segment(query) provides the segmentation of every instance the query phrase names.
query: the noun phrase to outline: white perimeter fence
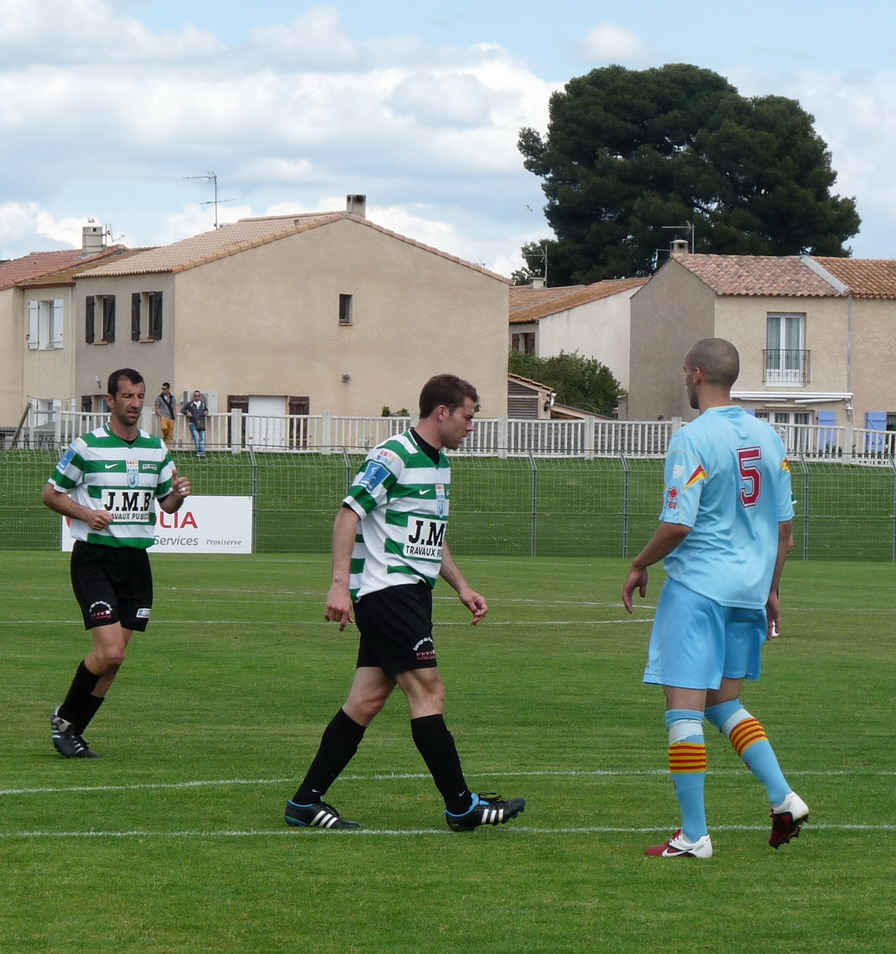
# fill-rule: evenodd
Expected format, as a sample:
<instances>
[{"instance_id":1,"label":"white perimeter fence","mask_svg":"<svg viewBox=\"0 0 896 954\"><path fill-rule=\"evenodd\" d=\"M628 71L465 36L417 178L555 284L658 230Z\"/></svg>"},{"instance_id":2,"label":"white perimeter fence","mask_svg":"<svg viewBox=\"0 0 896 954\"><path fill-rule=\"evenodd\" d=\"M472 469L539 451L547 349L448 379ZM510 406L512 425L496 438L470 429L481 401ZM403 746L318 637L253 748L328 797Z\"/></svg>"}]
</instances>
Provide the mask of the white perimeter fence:
<instances>
[{"instance_id":1,"label":"white perimeter fence","mask_svg":"<svg viewBox=\"0 0 896 954\"><path fill-rule=\"evenodd\" d=\"M467 455L510 457L518 456L591 458L604 456L659 457L665 455L671 435L683 425L682 420L644 421L578 420L572 421L495 418L475 420L475 428L458 452ZM209 415L206 436L206 450L238 453L250 448L259 451L328 453L343 448L366 448L408 428L415 420L408 417L348 417L333 415L262 416L236 411ZM789 424L776 426L792 456L806 459L890 466L896 453L896 432L841 426ZM67 445L75 437L106 422L106 412L31 412L20 429L0 435L0 448L35 448ZM187 422L181 417L176 424L176 446L187 449L193 446ZM158 420L148 407L143 413L141 427L158 434Z\"/></svg>"}]
</instances>

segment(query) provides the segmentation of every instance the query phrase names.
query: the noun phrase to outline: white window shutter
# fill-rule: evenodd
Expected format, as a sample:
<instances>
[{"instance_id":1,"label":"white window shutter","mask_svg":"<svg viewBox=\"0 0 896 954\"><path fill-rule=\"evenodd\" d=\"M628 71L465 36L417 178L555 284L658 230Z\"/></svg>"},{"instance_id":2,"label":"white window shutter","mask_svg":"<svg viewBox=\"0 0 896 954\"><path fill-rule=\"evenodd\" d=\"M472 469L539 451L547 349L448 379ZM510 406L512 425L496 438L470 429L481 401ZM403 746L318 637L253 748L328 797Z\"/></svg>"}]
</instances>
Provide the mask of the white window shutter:
<instances>
[{"instance_id":1,"label":"white window shutter","mask_svg":"<svg viewBox=\"0 0 896 954\"><path fill-rule=\"evenodd\" d=\"M51 335L53 348L63 348L63 299L57 299L53 301L52 324L52 333Z\"/></svg>"},{"instance_id":2,"label":"white window shutter","mask_svg":"<svg viewBox=\"0 0 896 954\"><path fill-rule=\"evenodd\" d=\"M39 302L33 300L28 302L28 348L35 351L39 346Z\"/></svg>"}]
</instances>

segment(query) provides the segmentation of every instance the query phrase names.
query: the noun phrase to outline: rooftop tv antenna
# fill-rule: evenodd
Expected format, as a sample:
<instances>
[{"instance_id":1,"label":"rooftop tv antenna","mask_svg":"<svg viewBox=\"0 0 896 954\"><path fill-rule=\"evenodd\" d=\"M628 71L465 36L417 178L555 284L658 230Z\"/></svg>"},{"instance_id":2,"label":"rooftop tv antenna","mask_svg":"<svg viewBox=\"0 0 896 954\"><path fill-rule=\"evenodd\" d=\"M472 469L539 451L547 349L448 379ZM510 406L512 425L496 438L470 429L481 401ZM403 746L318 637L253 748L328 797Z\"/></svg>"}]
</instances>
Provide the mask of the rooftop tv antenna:
<instances>
[{"instance_id":1,"label":"rooftop tv antenna","mask_svg":"<svg viewBox=\"0 0 896 954\"><path fill-rule=\"evenodd\" d=\"M214 229L219 228L218 215L218 206L220 202L228 202L234 200L228 199L219 200L218 195L218 177L214 171L209 171L204 175L182 177L185 179L204 179L213 184L214 194L214 199L201 203L201 205L214 205Z\"/></svg>"},{"instance_id":2,"label":"rooftop tv antenna","mask_svg":"<svg viewBox=\"0 0 896 954\"><path fill-rule=\"evenodd\" d=\"M532 269L530 260L535 259L536 263L540 262L542 270L541 276L546 286L548 271L548 247L546 242L540 246L531 250L528 254L524 256L527 264L527 268Z\"/></svg>"},{"instance_id":3,"label":"rooftop tv antenna","mask_svg":"<svg viewBox=\"0 0 896 954\"><path fill-rule=\"evenodd\" d=\"M691 254L695 254L695 225L688 221L686 224L673 226L662 226L661 229L675 230L689 233L689 241Z\"/></svg>"}]
</instances>

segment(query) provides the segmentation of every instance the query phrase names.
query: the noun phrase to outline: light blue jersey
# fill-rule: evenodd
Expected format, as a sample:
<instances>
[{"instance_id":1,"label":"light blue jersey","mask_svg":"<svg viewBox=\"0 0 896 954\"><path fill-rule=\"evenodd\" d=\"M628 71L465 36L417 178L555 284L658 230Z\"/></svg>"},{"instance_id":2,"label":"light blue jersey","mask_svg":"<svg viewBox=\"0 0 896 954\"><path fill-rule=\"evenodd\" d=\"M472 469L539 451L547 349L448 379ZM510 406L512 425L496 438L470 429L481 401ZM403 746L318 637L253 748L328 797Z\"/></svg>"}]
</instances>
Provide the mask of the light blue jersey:
<instances>
[{"instance_id":1,"label":"light blue jersey","mask_svg":"<svg viewBox=\"0 0 896 954\"><path fill-rule=\"evenodd\" d=\"M763 608L767 601L778 550L778 524L793 518L790 470L783 443L772 427L734 406L708 409L672 437L665 465L665 491L661 521L692 527L690 535L663 561L668 577L726 607Z\"/></svg>"}]
</instances>

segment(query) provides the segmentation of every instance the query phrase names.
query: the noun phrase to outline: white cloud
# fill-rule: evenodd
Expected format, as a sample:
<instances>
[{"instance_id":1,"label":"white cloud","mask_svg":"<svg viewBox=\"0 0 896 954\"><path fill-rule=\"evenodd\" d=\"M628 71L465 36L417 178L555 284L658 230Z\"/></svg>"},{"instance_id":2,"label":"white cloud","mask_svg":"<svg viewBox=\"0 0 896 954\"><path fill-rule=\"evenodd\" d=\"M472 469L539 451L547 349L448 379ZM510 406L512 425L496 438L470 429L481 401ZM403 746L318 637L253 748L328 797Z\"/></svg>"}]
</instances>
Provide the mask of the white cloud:
<instances>
[{"instance_id":1,"label":"white cloud","mask_svg":"<svg viewBox=\"0 0 896 954\"><path fill-rule=\"evenodd\" d=\"M114 61L132 63L136 60L168 60L211 56L222 48L212 33L188 25L179 33L153 33L136 19L118 17L108 0L0 0L0 51L6 64L26 61L51 63L81 61L92 58L99 64Z\"/></svg>"},{"instance_id":2,"label":"white cloud","mask_svg":"<svg viewBox=\"0 0 896 954\"><path fill-rule=\"evenodd\" d=\"M629 29L608 23L603 23L589 30L583 39L581 45L583 53L589 58L601 64L627 64L640 63L645 59L647 52L638 35Z\"/></svg>"},{"instance_id":3,"label":"white cloud","mask_svg":"<svg viewBox=\"0 0 896 954\"><path fill-rule=\"evenodd\" d=\"M814 129L828 145L832 157L831 164L838 177L831 191L835 194L857 198L857 209L863 221L859 236L847 242L856 257L896 257L896 242L890 224L896 217L896 182L892 175L892 159L896 151L896 112L892 92L896 79L895 72L871 72L842 75L811 71L764 73L742 68L731 72L730 77L741 93L748 96L781 95L797 100L805 111L815 117Z\"/></svg>"},{"instance_id":4,"label":"white cloud","mask_svg":"<svg viewBox=\"0 0 896 954\"><path fill-rule=\"evenodd\" d=\"M469 73L458 73L442 76L429 72L421 72L408 75L396 85L388 101L390 108L400 116L434 126L473 127L487 123L491 114L491 92L481 84L477 78Z\"/></svg>"},{"instance_id":5,"label":"white cloud","mask_svg":"<svg viewBox=\"0 0 896 954\"><path fill-rule=\"evenodd\" d=\"M361 51L344 33L338 8L333 7L316 7L299 17L291 24L260 27L250 31L250 44L269 61L294 70L323 70L328 72L356 65Z\"/></svg>"}]
</instances>

